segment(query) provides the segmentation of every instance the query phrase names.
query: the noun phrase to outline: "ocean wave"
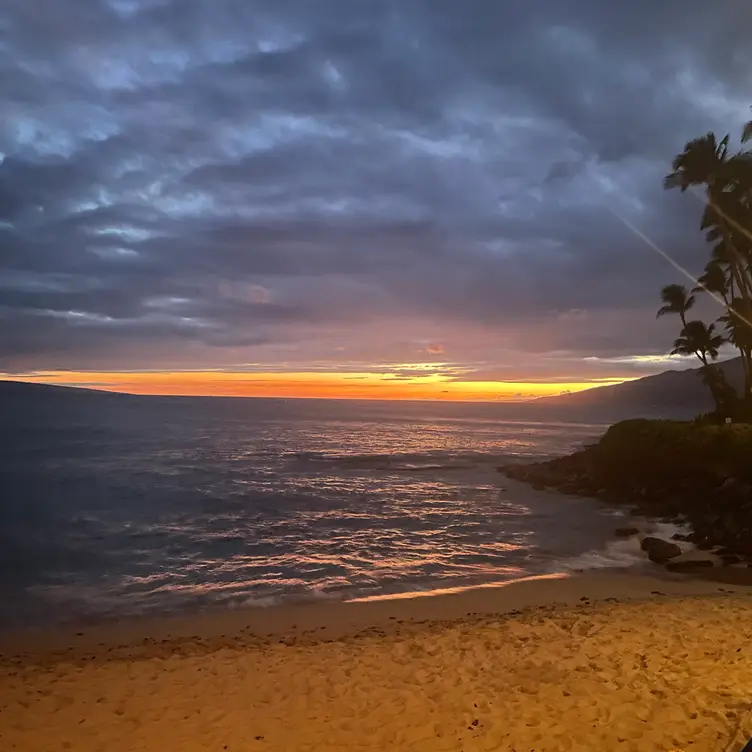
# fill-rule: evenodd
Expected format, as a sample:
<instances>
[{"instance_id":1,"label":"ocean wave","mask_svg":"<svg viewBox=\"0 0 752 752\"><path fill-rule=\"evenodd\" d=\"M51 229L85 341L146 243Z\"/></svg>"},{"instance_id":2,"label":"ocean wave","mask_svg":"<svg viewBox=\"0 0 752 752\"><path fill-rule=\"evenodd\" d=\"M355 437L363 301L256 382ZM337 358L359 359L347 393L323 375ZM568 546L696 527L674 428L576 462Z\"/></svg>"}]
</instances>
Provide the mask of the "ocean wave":
<instances>
[{"instance_id":1,"label":"ocean wave","mask_svg":"<svg viewBox=\"0 0 752 752\"><path fill-rule=\"evenodd\" d=\"M676 543L685 552L695 549L693 544L672 539L675 534L686 534L692 531L687 525L643 519L638 519L634 524L640 533L627 538L621 538L608 542L604 548L591 550L573 558L557 562L552 566L553 571L578 572L595 569L614 568L654 567L641 548L641 539L647 536L656 537Z\"/></svg>"}]
</instances>

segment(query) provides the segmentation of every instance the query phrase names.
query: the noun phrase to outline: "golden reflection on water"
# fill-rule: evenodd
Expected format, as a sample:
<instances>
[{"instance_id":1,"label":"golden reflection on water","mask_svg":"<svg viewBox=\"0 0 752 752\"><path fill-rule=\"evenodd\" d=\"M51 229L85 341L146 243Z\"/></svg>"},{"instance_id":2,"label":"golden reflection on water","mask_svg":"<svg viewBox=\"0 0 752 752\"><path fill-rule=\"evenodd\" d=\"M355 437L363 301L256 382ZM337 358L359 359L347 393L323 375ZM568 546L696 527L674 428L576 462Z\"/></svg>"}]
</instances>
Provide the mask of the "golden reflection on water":
<instances>
[{"instance_id":1,"label":"golden reflection on water","mask_svg":"<svg viewBox=\"0 0 752 752\"><path fill-rule=\"evenodd\" d=\"M518 577L507 581L491 582L440 589L433 589L429 591L420 591L375 595L349 599L348 602L354 603L359 602L367 602L439 596L459 593L474 590L504 587L522 582L565 579L569 578L570 574L562 573L552 573L532 576Z\"/></svg>"}]
</instances>

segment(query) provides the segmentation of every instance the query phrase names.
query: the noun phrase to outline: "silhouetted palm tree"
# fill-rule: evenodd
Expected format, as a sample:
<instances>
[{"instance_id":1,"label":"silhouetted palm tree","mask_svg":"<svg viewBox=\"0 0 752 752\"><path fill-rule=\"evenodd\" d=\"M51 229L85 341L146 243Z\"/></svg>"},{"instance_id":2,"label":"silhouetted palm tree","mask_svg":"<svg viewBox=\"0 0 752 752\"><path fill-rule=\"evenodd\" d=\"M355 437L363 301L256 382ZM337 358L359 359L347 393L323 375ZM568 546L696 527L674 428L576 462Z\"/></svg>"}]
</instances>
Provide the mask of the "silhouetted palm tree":
<instances>
[{"instance_id":1,"label":"silhouetted palm tree","mask_svg":"<svg viewBox=\"0 0 752 752\"><path fill-rule=\"evenodd\" d=\"M752 350L745 345L752 337L752 152L742 150L732 153L729 148L730 136L726 136L719 140L712 132L690 141L672 163L672 171L664 180L665 189L679 188L683 192L693 187L705 186L706 205L701 224L709 242L715 243L711 261L698 281L701 287L718 296L726 306L726 315L719 319L725 323L730 342L740 349L745 380L745 400L752 402ZM752 120L742 130L742 144L752 139ZM675 345L681 350L688 346L683 328L682 335Z\"/></svg>"},{"instance_id":2,"label":"silhouetted palm tree","mask_svg":"<svg viewBox=\"0 0 752 752\"><path fill-rule=\"evenodd\" d=\"M715 411L718 416L729 417L733 415L738 409L738 397L735 391L728 383L723 373L716 364L702 365L699 371L699 375L702 381L710 390L715 407Z\"/></svg>"},{"instance_id":3,"label":"silhouetted palm tree","mask_svg":"<svg viewBox=\"0 0 752 752\"><path fill-rule=\"evenodd\" d=\"M752 165L749 152L729 153L729 134L719 141L712 132L702 137L689 141L681 154L677 155L672 164L673 171L664 179L664 188L669 189L678 188L683 192L694 186L706 186L707 205L700 228L706 231L709 240L725 239L732 261L732 271L742 297L752 305L752 281L744 251L751 245L744 232L748 213L746 206L752 184Z\"/></svg>"},{"instance_id":4,"label":"silhouetted palm tree","mask_svg":"<svg viewBox=\"0 0 752 752\"><path fill-rule=\"evenodd\" d=\"M675 340L672 355L676 354L685 356L694 355L701 361L700 376L710 390L714 403L716 412L720 415L728 401L728 386L722 373L712 362L717 358L719 349L724 342L724 338L715 332L714 323L707 326L701 320L689 321L683 328L680 337Z\"/></svg>"},{"instance_id":5,"label":"silhouetted palm tree","mask_svg":"<svg viewBox=\"0 0 752 752\"><path fill-rule=\"evenodd\" d=\"M694 296L690 294L684 286L676 284L672 284L664 287L661 291L661 299L664 304L657 312L656 317L672 314L679 316L683 326L687 326L686 317L687 312L691 309L695 302Z\"/></svg>"},{"instance_id":6,"label":"silhouetted palm tree","mask_svg":"<svg viewBox=\"0 0 752 752\"><path fill-rule=\"evenodd\" d=\"M725 341L723 337L715 332L715 324L706 325L703 321L695 320L687 323L683 328L679 337L674 341L674 348L671 352L672 355L696 355L705 367L709 362L716 359L720 348Z\"/></svg>"},{"instance_id":7,"label":"silhouetted palm tree","mask_svg":"<svg viewBox=\"0 0 752 752\"><path fill-rule=\"evenodd\" d=\"M729 281L726 271L720 262L712 259L706 266L704 272L697 280L698 284L691 292L694 293L707 292L723 300L724 304L728 307L729 303Z\"/></svg>"},{"instance_id":8,"label":"silhouetted palm tree","mask_svg":"<svg viewBox=\"0 0 752 752\"><path fill-rule=\"evenodd\" d=\"M752 121L748 121L745 125L742 132L742 143L746 143L748 141L752 138Z\"/></svg>"},{"instance_id":9,"label":"silhouetted palm tree","mask_svg":"<svg viewBox=\"0 0 752 752\"><path fill-rule=\"evenodd\" d=\"M714 133L710 132L704 136L687 142L683 152L675 157L672 163L672 171L664 180L664 188L669 190L678 187L683 192L693 186L704 185L710 187L717 183L724 170L728 160L728 148L729 138L728 134L719 143Z\"/></svg>"},{"instance_id":10,"label":"silhouetted palm tree","mask_svg":"<svg viewBox=\"0 0 752 752\"><path fill-rule=\"evenodd\" d=\"M752 329L744 316L744 302L739 298L733 298L727 307L727 313L717 320L725 325L728 341L740 351L744 381L744 392L745 398L752 393L752 371L749 366L752 361Z\"/></svg>"}]
</instances>

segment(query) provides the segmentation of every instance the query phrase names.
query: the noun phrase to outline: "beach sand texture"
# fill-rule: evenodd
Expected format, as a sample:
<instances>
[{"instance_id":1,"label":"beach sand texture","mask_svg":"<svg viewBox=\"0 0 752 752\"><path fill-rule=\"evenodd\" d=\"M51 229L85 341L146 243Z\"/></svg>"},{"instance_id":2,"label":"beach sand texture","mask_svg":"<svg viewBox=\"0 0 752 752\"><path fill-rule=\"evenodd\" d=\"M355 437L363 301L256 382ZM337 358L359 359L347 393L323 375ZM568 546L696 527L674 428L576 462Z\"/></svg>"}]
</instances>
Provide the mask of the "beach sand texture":
<instances>
[{"instance_id":1,"label":"beach sand texture","mask_svg":"<svg viewBox=\"0 0 752 752\"><path fill-rule=\"evenodd\" d=\"M291 752L334 750L498 751L629 750L740 750L752 726L752 597L719 593L717 597L655 597L643 602L606 602L536 608L505 616L471 615L454 622L399 623L395 618L357 634L322 641L314 631L265 641L255 636L158 642L107 651L104 646L88 655L36 665L5 657L0 682L0 750L94 752L168 751Z\"/></svg>"}]
</instances>

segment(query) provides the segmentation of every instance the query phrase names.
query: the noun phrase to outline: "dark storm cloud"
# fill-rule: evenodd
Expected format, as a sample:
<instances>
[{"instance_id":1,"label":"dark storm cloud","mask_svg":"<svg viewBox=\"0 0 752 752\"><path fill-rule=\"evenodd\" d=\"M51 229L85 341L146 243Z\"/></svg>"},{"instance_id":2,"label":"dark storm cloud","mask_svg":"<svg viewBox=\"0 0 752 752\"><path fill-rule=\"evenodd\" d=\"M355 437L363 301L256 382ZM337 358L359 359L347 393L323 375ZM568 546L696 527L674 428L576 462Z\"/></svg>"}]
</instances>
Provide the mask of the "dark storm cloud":
<instances>
[{"instance_id":1,"label":"dark storm cloud","mask_svg":"<svg viewBox=\"0 0 752 752\"><path fill-rule=\"evenodd\" d=\"M740 2L684 1L605 3L600 0L533 0L523 3L396 0L392 2L204 0L6 0L0 13L0 102L0 369L54 368L98 352L114 366L140 347L158 367L171 351L200 352L205 364L225 362L225 348L248 348L247 358L278 342L315 358L313 334L337 330L339 338L363 339L363 326L401 317L415 341L437 339L411 320L464 329L456 342L442 341L453 359L461 359L473 326L513 342L517 351L564 350L584 356L660 352L668 330L651 324L657 289L677 275L611 212L626 217L694 272L700 268L704 251L696 225L700 202L661 192L661 178L684 141L707 130L739 128L752 86L752 9ZM583 318L561 319L574 309L587 312Z\"/></svg>"}]
</instances>

